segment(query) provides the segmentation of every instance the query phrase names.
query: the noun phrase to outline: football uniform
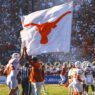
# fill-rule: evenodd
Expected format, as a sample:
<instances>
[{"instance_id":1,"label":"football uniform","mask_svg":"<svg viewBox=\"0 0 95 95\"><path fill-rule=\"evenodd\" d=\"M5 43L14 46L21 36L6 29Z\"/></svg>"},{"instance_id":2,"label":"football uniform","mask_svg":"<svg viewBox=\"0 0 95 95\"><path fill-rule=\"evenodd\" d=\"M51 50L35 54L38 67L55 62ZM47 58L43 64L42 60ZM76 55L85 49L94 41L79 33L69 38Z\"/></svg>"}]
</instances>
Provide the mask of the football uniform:
<instances>
[{"instance_id":1,"label":"football uniform","mask_svg":"<svg viewBox=\"0 0 95 95\"><path fill-rule=\"evenodd\" d=\"M76 89L77 92L82 92L83 90L83 88L81 82L81 78L80 80L81 76L81 69L75 68L72 73L72 83L68 86L70 87L74 87L72 88Z\"/></svg>"},{"instance_id":2,"label":"football uniform","mask_svg":"<svg viewBox=\"0 0 95 95\"><path fill-rule=\"evenodd\" d=\"M85 81L87 85L93 85L94 80L93 77L93 69L90 65L90 67L86 67L85 70Z\"/></svg>"},{"instance_id":3,"label":"football uniform","mask_svg":"<svg viewBox=\"0 0 95 95\"><path fill-rule=\"evenodd\" d=\"M10 59L6 67L6 69L10 70L9 71L9 75L8 73L6 82L10 90L11 89L18 87L17 75L18 73L19 63L17 59Z\"/></svg>"}]
</instances>

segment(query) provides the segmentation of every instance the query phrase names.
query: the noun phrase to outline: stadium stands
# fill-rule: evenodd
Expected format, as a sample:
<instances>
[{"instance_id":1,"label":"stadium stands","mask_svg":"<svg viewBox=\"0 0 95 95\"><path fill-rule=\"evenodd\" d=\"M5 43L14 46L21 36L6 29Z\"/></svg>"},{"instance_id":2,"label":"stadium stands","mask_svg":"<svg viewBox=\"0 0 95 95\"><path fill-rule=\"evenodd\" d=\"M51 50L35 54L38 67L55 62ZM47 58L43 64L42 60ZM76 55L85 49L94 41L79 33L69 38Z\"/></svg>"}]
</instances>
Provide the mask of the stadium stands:
<instances>
[{"instance_id":1,"label":"stadium stands","mask_svg":"<svg viewBox=\"0 0 95 95\"><path fill-rule=\"evenodd\" d=\"M70 0L32 0L1 0L0 3L1 7L0 8L0 13L3 13L1 14L0 15L0 52L0 59L1 63L6 64L6 63L8 59L10 54L15 51L15 52L19 52L20 50L21 44L20 37L19 33L22 28L20 20L20 15L25 15L37 10L41 9L45 9L51 7L55 5L62 4L62 3L72 1ZM73 18L72 35L71 46L71 50L70 54L66 54L64 58L64 53L63 53L45 54L38 56L44 60L44 62L48 62L60 60L60 61L67 60L86 60L86 59L90 60L94 60L95 58L95 16L95 0L81 0L81 3L80 0L74 0L74 13Z\"/></svg>"}]
</instances>

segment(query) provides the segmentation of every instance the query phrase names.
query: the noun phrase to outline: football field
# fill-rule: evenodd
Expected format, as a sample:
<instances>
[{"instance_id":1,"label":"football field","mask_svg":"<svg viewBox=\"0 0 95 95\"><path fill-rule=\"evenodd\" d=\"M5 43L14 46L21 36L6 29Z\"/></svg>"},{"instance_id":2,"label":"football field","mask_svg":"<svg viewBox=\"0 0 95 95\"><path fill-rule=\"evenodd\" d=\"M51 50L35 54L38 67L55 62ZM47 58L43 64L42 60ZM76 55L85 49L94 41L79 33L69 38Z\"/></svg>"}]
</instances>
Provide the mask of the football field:
<instances>
[{"instance_id":1,"label":"football field","mask_svg":"<svg viewBox=\"0 0 95 95\"><path fill-rule=\"evenodd\" d=\"M62 87L64 86L56 85L45 85L47 91L47 95L67 95L67 88ZM0 85L0 95L8 95L8 87L5 85ZM21 95L21 86L19 84L20 94L18 95ZM44 95L43 88L41 91L41 95Z\"/></svg>"},{"instance_id":2,"label":"football field","mask_svg":"<svg viewBox=\"0 0 95 95\"><path fill-rule=\"evenodd\" d=\"M65 86L55 85L45 85L47 91L47 95L68 95L68 92L67 88L63 87ZM0 85L0 95L8 95L8 87L5 85ZM21 86L19 84L19 88L20 92L19 95L21 95ZM41 91L41 95L44 95L43 88ZM88 95L93 95L91 94L90 94ZM91 93L91 88L90 91Z\"/></svg>"}]
</instances>

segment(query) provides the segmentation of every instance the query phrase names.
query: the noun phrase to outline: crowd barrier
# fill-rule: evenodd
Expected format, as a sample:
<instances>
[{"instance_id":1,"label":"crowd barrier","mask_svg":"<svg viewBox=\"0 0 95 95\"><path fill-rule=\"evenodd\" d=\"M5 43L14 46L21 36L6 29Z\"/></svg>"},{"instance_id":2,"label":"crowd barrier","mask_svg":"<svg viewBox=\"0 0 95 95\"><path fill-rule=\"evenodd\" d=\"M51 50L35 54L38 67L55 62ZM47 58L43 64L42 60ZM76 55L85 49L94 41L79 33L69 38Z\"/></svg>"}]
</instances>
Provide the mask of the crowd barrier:
<instances>
[{"instance_id":1,"label":"crowd barrier","mask_svg":"<svg viewBox=\"0 0 95 95\"><path fill-rule=\"evenodd\" d=\"M60 76L56 76L48 75L49 76L45 76L45 83L48 84L59 84L59 83L61 80ZM4 76L0 76L0 84L5 84L6 82L6 77Z\"/></svg>"}]
</instances>

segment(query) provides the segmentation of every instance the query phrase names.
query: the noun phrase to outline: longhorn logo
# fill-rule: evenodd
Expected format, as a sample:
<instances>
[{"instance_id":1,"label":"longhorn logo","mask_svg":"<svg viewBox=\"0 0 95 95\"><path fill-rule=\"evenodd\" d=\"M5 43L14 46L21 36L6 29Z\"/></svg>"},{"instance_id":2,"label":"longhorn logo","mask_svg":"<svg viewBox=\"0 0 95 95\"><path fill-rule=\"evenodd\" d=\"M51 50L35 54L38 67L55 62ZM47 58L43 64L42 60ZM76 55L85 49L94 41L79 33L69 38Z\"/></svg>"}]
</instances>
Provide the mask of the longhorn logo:
<instances>
[{"instance_id":1,"label":"longhorn logo","mask_svg":"<svg viewBox=\"0 0 95 95\"><path fill-rule=\"evenodd\" d=\"M41 38L40 43L43 44L47 44L48 42L48 35L50 34L51 30L52 29L56 27L57 27L57 23L65 16L66 16L66 15L71 13L71 11L69 11L65 13L58 17L55 21L51 22L46 22L41 24L31 23L24 25L24 27L32 26L36 26L36 28L40 34L41 36Z\"/></svg>"}]
</instances>

